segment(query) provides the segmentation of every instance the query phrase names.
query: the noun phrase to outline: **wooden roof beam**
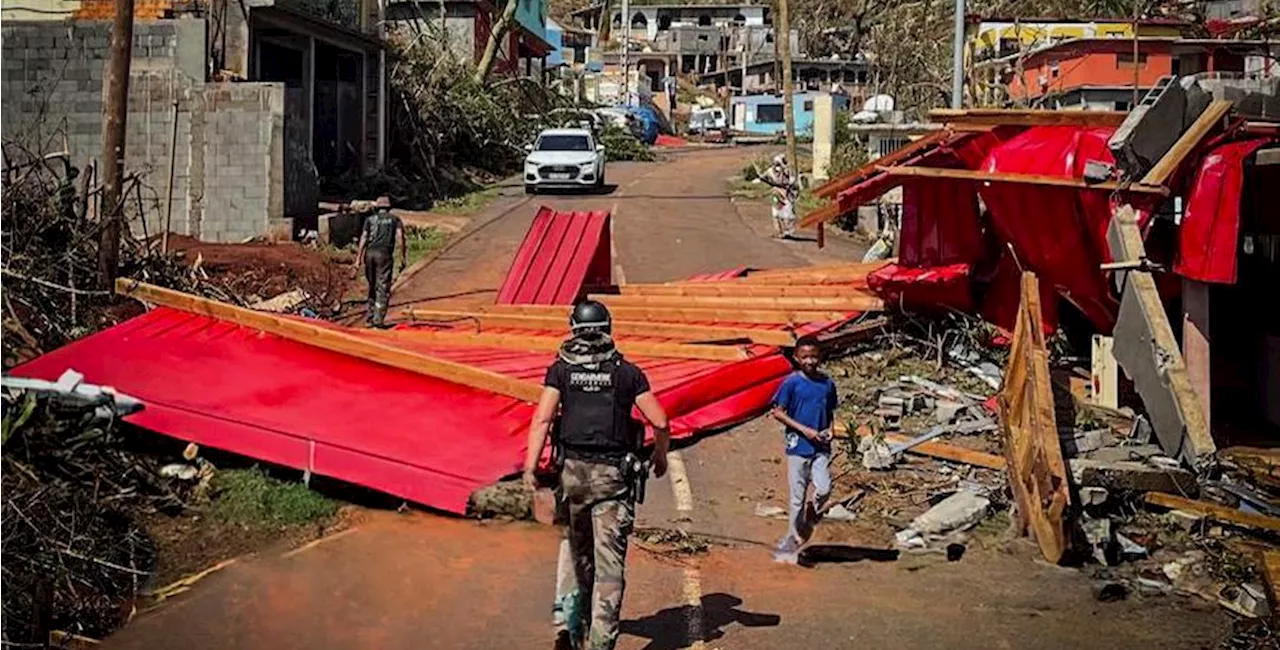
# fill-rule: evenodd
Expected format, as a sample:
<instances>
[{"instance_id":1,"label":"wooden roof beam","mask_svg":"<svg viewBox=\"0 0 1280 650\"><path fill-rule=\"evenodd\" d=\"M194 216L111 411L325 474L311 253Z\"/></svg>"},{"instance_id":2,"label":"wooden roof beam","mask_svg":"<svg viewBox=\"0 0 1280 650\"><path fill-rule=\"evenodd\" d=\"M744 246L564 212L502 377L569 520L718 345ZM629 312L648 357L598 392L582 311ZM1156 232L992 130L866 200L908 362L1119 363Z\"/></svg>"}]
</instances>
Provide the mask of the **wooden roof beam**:
<instances>
[{"instance_id":1,"label":"wooden roof beam","mask_svg":"<svg viewBox=\"0 0 1280 650\"><path fill-rule=\"evenodd\" d=\"M865 311L884 311L884 304L880 298L868 295L833 298L730 297L678 296L633 296L592 294L590 298L601 302L610 307L710 308L723 310L729 313L739 310L802 310Z\"/></svg>"},{"instance_id":2,"label":"wooden roof beam","mask_svg":"<svg viewBox=\"0 0 1280 650\"><path fill-rule=\"evenodd\" d=\"M1082 179L1044 175L986 172L962 169L923 167L893 167L884 170L888 175L915 178L939 178L994 183L1015 183L1083 189L1090 189L1164 195L1168 193L1167 188L1141 184L1123 185L1113 182L1088 183Z\"/></svg>"},{"instance_id":3,"label":"wooden roof beam","mask_svg":"<svg viewBox=\"0 0 1280 650\"><path fill-rule=\"evenodd\" d=\"M563 343L563 337L520 334L419 331L406 330L374 330L378 336L407 343L430 345L494 348L535 352L557 352ZM615 343L622 354L646 357L733 362L749 358L747 351L742 346L639 341L631 341L620 337Z\"/></svg>"},{"instance_id":4,"label":"wooden roof beam","mask_svg":"<svg viewBox=\"0 0 1280 650\"><path fill-rule=\"evenodd\" d=\"M135 281L127 278L116 280L116 293L146 302L248 327L300 343L454 383L536 403L543 389L538 384L384 344L332 327L323 326L297 319L253 310Z\"/></svg>"},{"instance_id":5,"label":"wooden roof beam","mask_svg":"<svg viewBox=\"0 0 1280 650\"><path fill-rule=\"evenodd\" d=\"M631 284L618 286L622 295L637 296L692 296L715 297L852 297L872 296L865 289L865 283L861 288L850 285L823 284L809 285L782 285L737 283L733 284L707 283L691 283L679 285L651 284Z\"/></svg>"},{"instance_id":6,"label":"wooden roof beam","mask_svg":"<svg viewBox=\"0 0 1280 650\"><path fill-rule=\"evenodd\" d=\"M797 310L793 309L746 309L695 307L611 306L610 311L615 319L707 324L751 324L796 325L814 322L826 322L843 320L851 317L851 311L824 309ZM567 320L569 313L568 308L551 305L496 305L484 307L484 312L535 315L556 315Z\"/></svg>"},{"instance_id":7,"label":"wooden roof beam","mask_svg":"<svg viewBox=\"0 0 1280 650\"><path fill-rule=\"evenodd\" d=\"M696 342L743 340L752 343L782 347L793 345L796 336L790 331L775 329L754 329L750 328L670 323L636 320L615 320L613 324L614 335L650 336ZM449 323L461 328L471 325L478 326L481 332L487 328L507 328L549 331L567 335L568 312L561 315L530 315L439 310L412 309L407 312L414 318L443 323Z\"/></svg>"},{"instance_id":8,"label":"wooden roof beam","mask_svg":"<svg viewBox=\"0 0 1280 650\"><path fill-rule=\"evenodd\" d=\"M864 165L853 171L832 179L811 191L814 196L831 199L845 189L876 173L880 166L897 164L925 150L941 144L951 135L948 131L940 129L911 142L896 150Z\"/></svg>"},{"instance_id":9,"label":"wooden roof beam","mask_svg":"<svg viewBox=\"0 0 1280 650\"><path fill-rule=\"evenodd\" d=\"M1062 110L1006 109L934 109L929 112L930 120L939 122L972 125L1003 126L1046 126L1065 125L1095 127L1119 127L1127 115L1125 111L1084 111Z\"/></svg>"}]
</instances>

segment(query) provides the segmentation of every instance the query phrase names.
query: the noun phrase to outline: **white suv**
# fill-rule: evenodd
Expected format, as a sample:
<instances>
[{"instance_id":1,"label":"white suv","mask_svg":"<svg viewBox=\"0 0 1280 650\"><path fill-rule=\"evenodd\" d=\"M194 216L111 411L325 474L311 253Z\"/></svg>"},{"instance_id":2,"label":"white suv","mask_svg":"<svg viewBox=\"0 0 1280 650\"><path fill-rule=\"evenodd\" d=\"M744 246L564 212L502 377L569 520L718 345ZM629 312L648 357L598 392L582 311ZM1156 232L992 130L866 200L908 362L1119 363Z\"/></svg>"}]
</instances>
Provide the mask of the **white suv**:
<instances>
[{"instance_id":1,"label":"white suv","mask_svg":"<svg viewBox=\"0 0 1280 650\"><path fill-rule=\"evenodd\" d=\"M535 194L539 188L602 187L605 179L605 153L603 145L598 145L590 129L550 129L542 131L533 145L526 147L528 153L524 167L524 182L526 193Z\"/></svg>"}]
</instances>

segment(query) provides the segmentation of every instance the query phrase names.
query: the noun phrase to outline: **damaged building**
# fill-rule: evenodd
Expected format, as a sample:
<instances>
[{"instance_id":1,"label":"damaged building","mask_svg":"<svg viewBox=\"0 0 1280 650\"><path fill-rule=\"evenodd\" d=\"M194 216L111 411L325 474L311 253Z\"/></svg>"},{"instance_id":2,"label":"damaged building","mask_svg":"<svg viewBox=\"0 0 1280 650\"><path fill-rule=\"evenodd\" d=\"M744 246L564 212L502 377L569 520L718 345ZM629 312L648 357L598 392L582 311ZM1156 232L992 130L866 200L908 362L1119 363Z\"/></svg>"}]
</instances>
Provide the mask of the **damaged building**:
<instances>
[{"instance_id":1,"label":"damaged building","mask_svg":"<svg viewBox=\"0 0 1280 650\"><path fill-rule=\"evenodd\" d=\"M244 3L216 2L200 11L176 2L149 2L136 7L129 93L125 174L129 180L126 212L137 235L159 233L168 222L172 232L214 242L232 242L267 236L290 238L297 228L314 226L319 178L375 170L385 160L385 61L379 33L379 4L328 5L300 2L253 0ZM109 49L114 4L105 0L4 3L3 123L6 160L65 151L72 165L90 172L101 152L103 109L102 79Z\"/></svg>"}]
</instances>

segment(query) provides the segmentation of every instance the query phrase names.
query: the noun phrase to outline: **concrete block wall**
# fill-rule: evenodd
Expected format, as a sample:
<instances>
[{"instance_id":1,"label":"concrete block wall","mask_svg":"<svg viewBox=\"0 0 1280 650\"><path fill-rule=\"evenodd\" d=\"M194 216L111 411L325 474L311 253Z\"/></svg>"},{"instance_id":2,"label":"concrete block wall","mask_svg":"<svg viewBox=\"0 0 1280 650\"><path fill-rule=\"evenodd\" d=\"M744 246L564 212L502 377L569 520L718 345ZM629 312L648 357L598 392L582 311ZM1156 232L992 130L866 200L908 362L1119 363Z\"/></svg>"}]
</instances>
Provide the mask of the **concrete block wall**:
<instances>
[{"instance_id":1,"label":"concrete block wall","mask_svg":"<svg viewBox=\"0 0 1280 650\"><path fill-rule=\"evenodd\" d=\"M284 102L284 83L212 83L206 85L203 95L203 146L195 155L204 157L203 214L200 224L200 238L211 241L234 242L266 234L271 219L283 218Z\"/></svg>"},{"instance_id":2,"label":"concrete block wall","mask_svg":"<svg viewBox=\"0 0 1280 650\"><path fill-rule=\"evenodd\" d=\"M172 211L171 231L210 241L237 241L266 234L270 221L284 217L285 116L283 84L265 83L205 83L207 24L199 18L136 22L127 126L125 174L139 177L138 193L130 195L125 205L131 228L137 235L160 233L169 207ZM82 169L100 156L103 118L102 82L110 41L110 24L104 21L5 21L2 28L0 96L4 108L0 115L7 157L20 156L19 146L40 154L68 149L74 165ZM172 196L167 191L171 155L175 174Z\"/></svg>"}]
</instances>

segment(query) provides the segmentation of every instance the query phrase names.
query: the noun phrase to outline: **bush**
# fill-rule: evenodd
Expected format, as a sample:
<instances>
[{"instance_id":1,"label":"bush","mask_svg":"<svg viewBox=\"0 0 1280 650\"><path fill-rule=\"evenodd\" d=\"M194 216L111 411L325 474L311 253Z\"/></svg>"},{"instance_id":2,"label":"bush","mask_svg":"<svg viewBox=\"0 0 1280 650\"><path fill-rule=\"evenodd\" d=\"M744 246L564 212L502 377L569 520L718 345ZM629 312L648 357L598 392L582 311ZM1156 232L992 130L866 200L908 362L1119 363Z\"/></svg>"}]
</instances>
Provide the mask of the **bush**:
<instances>
[{"instance_id":1,"label":"bush","mask_svg":"<svg viewBox=\"0 0 1280 650\"><path fill-rule=\"evenodd\" d=\"M653 161L654 157L650 149L626 130L612 123L607 123L599 138L605 148L607 161Z\"/></svg>"},{"instance_id":2,"label":"bush","mask_svg":"<svg viewBox=\"0 0 1280 650\"><path fill-rule=\"evenodd\" d=\"M213 506L214 515L227 521L261 525L293 525L306 523L333 516L337 511L337 503L311 490L304 484L272 478L256 466L248 469L219 471L214 478L215 500Z\"/></svg>"}]
</instances>

